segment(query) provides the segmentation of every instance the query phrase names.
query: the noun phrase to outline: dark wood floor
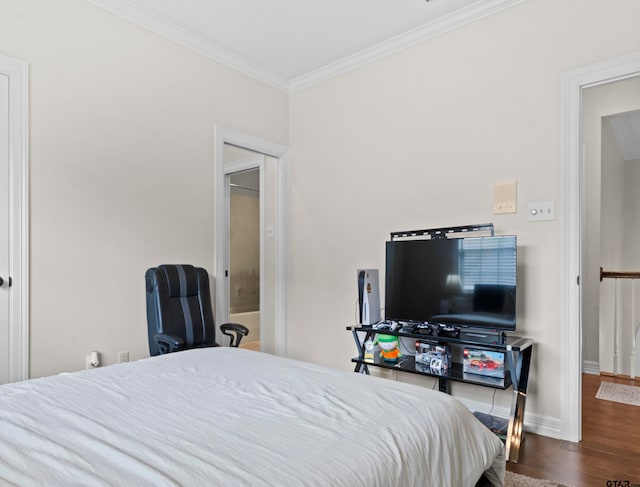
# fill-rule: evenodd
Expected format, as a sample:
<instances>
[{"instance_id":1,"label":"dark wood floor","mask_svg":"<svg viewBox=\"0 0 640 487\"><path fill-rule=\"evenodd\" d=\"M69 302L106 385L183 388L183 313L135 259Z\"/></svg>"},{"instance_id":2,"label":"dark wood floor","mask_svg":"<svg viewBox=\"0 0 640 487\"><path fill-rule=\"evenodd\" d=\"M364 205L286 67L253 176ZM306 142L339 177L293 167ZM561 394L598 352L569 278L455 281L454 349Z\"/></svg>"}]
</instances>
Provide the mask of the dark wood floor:
<instances>
[{"instance_id":1,"label":"dark wood floor","mask_svg":"<svg viewBox=\"0 0 640 487\"><path fill-rule=\"evenodd\" d=\"M640 486L640 407L595 399L601 381L607 381L640 386L640 379L633 380L584 374L583 381L582 414L582 441L578 444L527 433L521 448L518 464L508 463L507 470L532 477L547 479L577 487ZM616 480L628 482L612 483Z\"/></svg>"}]
</instances>

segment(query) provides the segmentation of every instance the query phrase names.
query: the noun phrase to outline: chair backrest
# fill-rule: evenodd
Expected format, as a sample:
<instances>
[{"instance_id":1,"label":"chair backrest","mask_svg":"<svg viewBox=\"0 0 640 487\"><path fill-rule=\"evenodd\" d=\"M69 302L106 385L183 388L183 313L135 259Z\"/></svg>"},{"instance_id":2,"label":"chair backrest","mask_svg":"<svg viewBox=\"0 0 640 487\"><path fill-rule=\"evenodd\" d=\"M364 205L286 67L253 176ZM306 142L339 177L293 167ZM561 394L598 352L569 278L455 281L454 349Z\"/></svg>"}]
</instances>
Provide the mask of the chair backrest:
<instances>
[{"instance_id":1,"label":"chair backrest","mask_svg":"<svg viewBox=\"0 0 640 487\"><path fill-rule=\"evenodd\" d=\"M160 351L154 337L156 333L163 333L178 337L183 340L185 349L203 346L217 346L215 339L215 326L212 309L208 274L206 270L189 265L162 265L148 269L145 275L146 279L147 312L148 332L150 355L158 355Z\"/></svg>"}]
</instances>

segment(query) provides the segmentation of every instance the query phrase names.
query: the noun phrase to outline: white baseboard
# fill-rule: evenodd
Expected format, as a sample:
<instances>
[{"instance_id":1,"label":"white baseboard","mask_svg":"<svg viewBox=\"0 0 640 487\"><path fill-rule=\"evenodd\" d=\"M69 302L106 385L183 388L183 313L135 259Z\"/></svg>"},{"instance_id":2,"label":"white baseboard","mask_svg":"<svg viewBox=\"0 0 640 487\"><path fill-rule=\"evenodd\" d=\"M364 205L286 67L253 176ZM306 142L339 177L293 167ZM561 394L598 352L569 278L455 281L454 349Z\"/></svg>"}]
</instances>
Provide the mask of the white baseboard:
<instances>
[{"instance_id":1,"label":"white baseboard","mask_svg":"<svg viewBox=\"0 0 640 487\"><path fill-rule=\"evenodd\" d=\"M599 363L598 362L588 361L584 360L586 361L583 361L583 365L582 372L586 374L595 375L599 375L600 373Z\"/></svg>"}]
</instances>

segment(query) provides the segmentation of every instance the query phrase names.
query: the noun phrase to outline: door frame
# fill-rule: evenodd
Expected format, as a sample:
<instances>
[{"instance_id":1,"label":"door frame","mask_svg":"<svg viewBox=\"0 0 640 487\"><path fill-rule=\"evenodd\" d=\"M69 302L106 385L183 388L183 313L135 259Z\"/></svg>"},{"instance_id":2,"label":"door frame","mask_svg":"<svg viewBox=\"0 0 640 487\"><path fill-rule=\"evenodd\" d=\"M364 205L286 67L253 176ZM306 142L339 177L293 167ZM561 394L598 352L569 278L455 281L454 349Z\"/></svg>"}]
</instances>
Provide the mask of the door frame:
<instances>
[{"instance_id":1,"label":"door frame","mask_svg":"<svg viewBox=\"0 0 640 487\"><path fill-rule=\"evenodd\" d=\"M569 441L578 442L581 438L582 416L581 403L582 385L582 341L581 292L578 280L582 274L582 233L584 213L583 205L584 191L582 159L583 159L582 108L582 93L584 89L626 79L640 75L640 51L627 55L563 72L562 77L561 108L561 161L562 179L561 188L562 194L561 241L561 329L560 337L561 349L561 410L562 438Z\"/></svg>"},{"instance_id":2,"label":"door frame","mask_svg":"<svg viewBox=\"0 0 640 487\"><path fill-rule=\"evenodd\" d=\"M28 379L29 375L29 196L29 106L28 101L29 67L26 62L0 54L0 74L8 76L9 85L9 146L10 228L11 238L9 244L9 276L12 281L9 306L9 380L13 382Z\"/></svg>"},{"instance_id":3,"label":"door frame","mask_svg":"<svg viewBox=\"0 0 640 487\"><path fill-rule=\"evenodd\" d=\"M276 275L274 331L275 337L275 354L279 356L287 356L287 322L288 284L288 249L289 235L288 212L288 147L232 129L215 125L215 224L215 251L214 274L216 311L221 318L228 317L228 307L229 299L225 273L226 258L228 254L226 232L226 195L223 151L225 143L276 158L276 256L275 269ZM261 228L261 241L264 236L264 228ZM261 298L261 310L264 309Z\"/></svg>"}]
</instances>

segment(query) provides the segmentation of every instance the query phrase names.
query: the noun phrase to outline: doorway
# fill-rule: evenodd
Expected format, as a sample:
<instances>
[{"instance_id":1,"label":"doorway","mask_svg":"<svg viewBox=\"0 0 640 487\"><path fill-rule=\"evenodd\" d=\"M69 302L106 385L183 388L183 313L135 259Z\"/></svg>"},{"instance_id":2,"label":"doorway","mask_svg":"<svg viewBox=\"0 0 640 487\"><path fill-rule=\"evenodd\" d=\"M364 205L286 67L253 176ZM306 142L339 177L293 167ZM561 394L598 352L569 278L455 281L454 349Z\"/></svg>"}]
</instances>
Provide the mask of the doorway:
<instances>
[{"instance_id":1,"label":"doorway","mask_svg":"<svg viewBox=\"0 0 640 487\"><path fill-rule=\"evenodd\" d=\"M261 351L286 357L286 309L288 254L287 250L288 234L287 148L237 131L216 126L216 236L214 284L217 321L221 323L230 320L232 295L237 293L247 296L248 288L231 283L229 263L230 251L230 202L233 175L256 169L259 173L260 226L257 232L260 244L259 295L259 312L257 317L259 324L259 347ZM251 333L246 339L246 343L252 343ZM251 327L250 321L244 325Z\"/></svg>"},{"instance_id":2,"label":"doorway","mask_svg":"<svg viewBox=\"0 0 640 487\"><path fill-rule=\"evenodd\" d=\"M581 440L582 409L581 405L583 357L582 352L583 337L582 330L582 298L581 285L584 281L583 266L584 225L582 219L584 215L583 164L584 160L582 123L583 93L585 89L634 77L640 75L640 52L591 65L562 72L562 121L561 134L562 184L561 249L562 260L561 277L561 353L560 368L563 372L561 376L561 439L576 442Z\"/></svg>"},{"instance_id":3,"label":"doorway","mask_svg":"<svg viewBox=\"0 0 640 487\"><path fill-rule=\"evenodd\" d=\"M228 207L227 213L228 221L227 241L229 252L227 266L228 271L229 321L235 323L241 323L249 328L249 334L243 341L240 347L261 351L260 325L261 307L261 286L264 276L264 247L260 237L260 230L264 224L264 200L261 190L262 172L264 168L264 156L255 154L238 161L227 160L230 153L237 152L237 148L225 148L225 181L228 197L227 201ZM239 166L252 166L248 169L237 169Z\"/></svg>"},{"instance_id":4,"label":"doorway","mask_svg":"<svg viewBox=\"0 0 640 487\"><path fill-rule=\"evenodd\" d=\"M28 185L28 65L22 61L0 55L0 383L11 382L28 379L28 374Z\"/></svg>"},{"instance_id":5,"label":"doorway","mask_svg":"<svg viewBox=\"0 0 640 487\"><path fill-rule=\"evenodd\" d=\"M583 202L583 275L582 298L583 369L584 373L635 376L631 353L635 350L635 324L640 318L632 307L637 301L633 296L634 280L626 277L610 277L610 272L623 273L640 269L640 257L635 249L640 248L640 236L636 224L640 209L637 186L640 175L640 112L628 111L640 109L640 76L584 89L582 122L584 159L583 176L584 197Z\"/></svg>"}]
</instances>

